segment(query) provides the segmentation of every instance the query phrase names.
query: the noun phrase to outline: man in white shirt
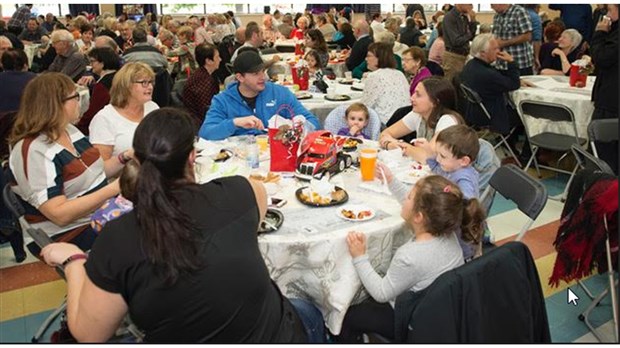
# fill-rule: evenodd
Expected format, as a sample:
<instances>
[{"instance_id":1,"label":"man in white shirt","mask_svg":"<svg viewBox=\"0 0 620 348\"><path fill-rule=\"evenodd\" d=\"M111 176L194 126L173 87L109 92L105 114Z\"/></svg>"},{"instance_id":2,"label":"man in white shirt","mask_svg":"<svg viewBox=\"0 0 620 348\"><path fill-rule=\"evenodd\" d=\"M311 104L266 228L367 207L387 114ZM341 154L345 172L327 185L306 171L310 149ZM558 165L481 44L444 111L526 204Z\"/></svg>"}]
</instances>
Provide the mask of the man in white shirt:
<instances>
[{"instance_id":1,"label":"man in white shirt","mask_svg":"<svg viewBox=\"0 0 620 348\"><path fill-rule=\"evenodd\" d=\"M376 36L378 33L386 31L386 30L382 22L382 17L380 13L374 13L372 17L373 19L370 25L370 26L373 31L373 35L376 42Z\"/></svg>"}]
</instances>

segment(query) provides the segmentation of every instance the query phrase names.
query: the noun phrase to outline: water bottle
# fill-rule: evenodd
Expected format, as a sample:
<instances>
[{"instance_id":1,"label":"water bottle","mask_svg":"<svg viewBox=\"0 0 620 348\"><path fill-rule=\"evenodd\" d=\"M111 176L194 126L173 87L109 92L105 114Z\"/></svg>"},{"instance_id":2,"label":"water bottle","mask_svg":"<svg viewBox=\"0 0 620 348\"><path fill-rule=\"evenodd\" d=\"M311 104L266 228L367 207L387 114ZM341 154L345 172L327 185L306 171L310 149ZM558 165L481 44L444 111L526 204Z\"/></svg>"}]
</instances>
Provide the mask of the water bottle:
<instances>
[{"instance_id":1,"label":"water bottle","mask_svg":"<svg viewBox=\"0 0 620 348\"><path fill-rule=\"evenodd\" d=\"M254 136L252 136L248 139L247 150L247 163L250 169L255 169L259 167L259 149Z\"/></svg>"}]
</instances>

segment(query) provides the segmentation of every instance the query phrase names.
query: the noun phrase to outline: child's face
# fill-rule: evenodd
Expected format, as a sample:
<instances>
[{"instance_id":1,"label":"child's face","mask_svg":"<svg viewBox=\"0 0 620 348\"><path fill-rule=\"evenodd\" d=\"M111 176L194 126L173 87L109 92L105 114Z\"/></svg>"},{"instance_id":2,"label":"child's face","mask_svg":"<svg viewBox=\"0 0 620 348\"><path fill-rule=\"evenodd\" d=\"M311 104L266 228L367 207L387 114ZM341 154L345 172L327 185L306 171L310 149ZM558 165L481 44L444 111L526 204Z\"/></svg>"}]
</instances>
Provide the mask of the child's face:
<instances>
[{"instance_id":1,"label":"child's face","mask_svg":"<svg viewBox=\"0 0 620 348\"><path fill-rule=\"evenodd\" d=\"M367 124L368 122L368 118L366 114L362 111L351 111L347 116L347 121L349 128L356 126L360 129L364 128Z\"/></svg>"},{"instance_id":2,"label":"child's face","mask_svg":"<svg viewBox=\"0 0 620 348\"><path fill-rule=\"evenodd\" d=\"M465 156L459 159L454 156L448 147L440 143L436 143L436 147L437 155L436 159L439 164L444 171L450 173L467 166L470 164L469 157Z\"/></svg>"},{"instance_id":3,"label":"child's face","mask_svg":"<svg viewBox=\"0 0 620 348\"><path fill-rule=\"evenodd\" d=\"M311 55L308 55L306 58L307 63L310 68L316 68L317 63L315 58Z\"/></svg>"}]
</instances>

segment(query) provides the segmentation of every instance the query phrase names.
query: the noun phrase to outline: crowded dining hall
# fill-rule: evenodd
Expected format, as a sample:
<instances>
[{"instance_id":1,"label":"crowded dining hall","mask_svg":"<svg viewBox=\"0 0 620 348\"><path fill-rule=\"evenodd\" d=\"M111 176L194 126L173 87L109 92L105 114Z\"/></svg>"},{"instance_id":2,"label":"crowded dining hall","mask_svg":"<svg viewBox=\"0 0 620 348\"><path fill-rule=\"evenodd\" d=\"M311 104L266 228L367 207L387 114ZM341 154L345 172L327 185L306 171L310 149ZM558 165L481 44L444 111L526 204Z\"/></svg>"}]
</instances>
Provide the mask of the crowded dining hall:
<instances>
[{"instance_id":1,"label":"crowded dining hall","mask_svg":"<svg viewBox=\"0 0 620 348\"><path fill-rule=\"evenodd\" d=\"M0 213L0 343L283 343L287 344L432 343L618 343L618 83L618 4L380 3L221 3L183 4L172 2L147 4L0 4L0 159L2 163Z\"/></svg>"}]
</instances>

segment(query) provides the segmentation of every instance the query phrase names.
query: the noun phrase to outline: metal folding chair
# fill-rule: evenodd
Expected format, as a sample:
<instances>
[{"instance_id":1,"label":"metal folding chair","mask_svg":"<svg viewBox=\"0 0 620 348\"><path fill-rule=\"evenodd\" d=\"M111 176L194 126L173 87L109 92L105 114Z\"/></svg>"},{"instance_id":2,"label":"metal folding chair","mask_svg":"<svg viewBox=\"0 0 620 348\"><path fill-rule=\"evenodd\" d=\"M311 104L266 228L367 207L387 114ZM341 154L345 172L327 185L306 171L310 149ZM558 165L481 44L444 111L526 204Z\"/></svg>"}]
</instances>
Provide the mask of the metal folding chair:
<instances>
[{"instance_id":1,"label":"metal folding chair","mask_svg":"<svg viewBox=\"0 0 620 348\"><path fill-rule=\"evenodd\" d=\"M478 93L469 87L462 83L461 82L460 88L466 100L471 104L476 105L481 108L486 117L491 121L491 115L483 104L482 99ZM507 138L515 131L516 127L512 128L507 135L503 135L499 133L492 132L488 127L483 127L486 131L485 135L488 134L492 134L496 135L501 139L498 143L494 145L494 149L497 149L498 147L503 145L519 166L522 165L518 158L515 154L513 150L507 142Z\"/></svg>"},{"instance_id":2,"label":"metal folding chair","mask_svg":"<svg viewBox=\"0 0 620 348\"><path fill-rule=\"evenodd\" d=\"M544 166L537 163L536 156L538 149L542 148L554 151L565 152L558 160L558 164L566 157L571 150L572 145L583 146L587 143L587 139L582 138L578 136L577 128L573 112L566 106L559 104L530 100L522 100L518 106L519 115L525 127L526 135L530 143L532 150L532 154L525 167L526 171L533 162L539 177L541 177L540 168L544 168L550 170L571 175L570 176L562 195L550 197L551 199L564 201L569 187L577 170L578 166L577 164L571 172L554 167ZM529 120L532 118L546 123L543 131L537 134L532 134L530 127L531 123ZM557 124L568 123L572 129L572 134L568 134L553 130L554 123Z\"/></svg>"},{"instance_id":3,"label":"metal folding chair","mask_svg":"<svg viewBox=\"0 0 620 348\"><path fill-rule=\"evenodd\" d=\"M602 342L602 338L595 327L589 322L589 316L592 311L602 300L607 294L611 295L613 318L615 331L615 342L618 342L619 338L617 329L618 317L618 304L615 291L612 290L617 286L618 280L614 278L614 271L612 266L610 242L606 216L603 214L603 223L608 233L606 239L606 251L609 281L609 286L603 291L595 296L582 280L578 280L578 284L592 301L588 307L578 316L579 320L583 321L597 339ZM584 169L589 169L602 172L614 176L614 173L607 163L592 155L579 146L573 145L572 150L577 160L579 166Z\"/></svg>"},{"instance_id":4,"label":"metal folding chair","mask_svg":"<svg viewBox=\"0 0 620 348\"><path fill-rule=\"evenodd\" d=\"M591 120L588 126L588 135L594 156L598 158L599 157L596 149L595 142L611 142L619 140L618 125L618 119L599 119L597 120Z\"/></svg>"},{"instance_id":5,"label":"metal folding chair","mask_svg":"<svg viewBox=\"0 0 620 348\"><path fill-rule=\"evenodd\" d=\"M546 204L548 196L546 188L541 182L529 175L524 171L512 164L508 164L497 169L489 181L489 186L484 192L481 197L481 201L484 201L486 196L490 194L493 189L504 197L516 203L518 210L527 215L529 219L521 229L515 241L520 241L542 211Z\"/></svg>"}]
</instances>

